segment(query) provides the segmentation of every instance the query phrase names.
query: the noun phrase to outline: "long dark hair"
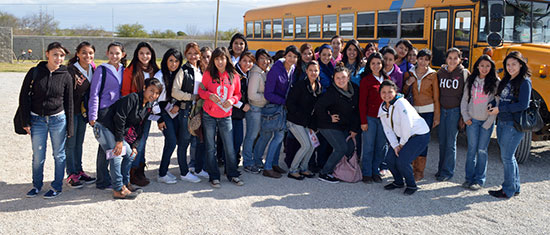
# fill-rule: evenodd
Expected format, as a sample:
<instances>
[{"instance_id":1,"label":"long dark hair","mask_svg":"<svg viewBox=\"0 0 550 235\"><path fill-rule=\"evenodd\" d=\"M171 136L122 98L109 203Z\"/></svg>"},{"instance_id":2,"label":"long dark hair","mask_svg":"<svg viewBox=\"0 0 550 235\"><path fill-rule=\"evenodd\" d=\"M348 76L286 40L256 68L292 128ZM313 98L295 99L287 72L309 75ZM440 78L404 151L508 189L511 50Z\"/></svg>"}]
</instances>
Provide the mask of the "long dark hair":
<instances>
[{"instance_id":1,"label":"long dark hair","mask_svg":"<svg viewBox=\"0 0 550 235\"><path fill-rule=\"evenodd\" d=\"M491 64L491 68L489 72L486 76L484 80L483 92L486 94L494 94L496 91L497 85L498 79L499 81L496 71L496 66L493 60L487 55L482 55L474 64L472 73L470 75L467 80L467 84L466 85L469 92L469 101L471 97L471 90L476 77L478 77L480 73L479 70L479 65L482 61L486 61L490 63Z\"/></svg>"},{"instance_id":2,"label":"long dark hair","mask_svg":"<svg viewBox=\"0 0 550 235\"><path fill-rule=\"evenodd\" d=\"M300 50L299 50L301 54L299 55L301 55L298 59L295 72L296 76L296 78L299 78L306 72L302 70L302 68L305 63L302 58L304 51L308 49L312 50L313 53L313 48L311 44L307 43L305 43L300 46ZM314 57L313 55L312 61L316 59Z\"/></svg>"},{"instance_id":3,"label":"long dark hair","mask_svg":"<svg viewBox=\"0 0 550 235\"><path fill-rule=\"evenodd\" d=\"M243 51L244 52L248 51L248 44L245 36L241 33L237 33L233 35L230 41L228 48L227 48L231 56L235 55L233 50L232 45L236 39L240 39L244 41L245 45L245 47Z\"/></svg>"},{"instance_id":4,"label":"long dark hair","mask_svg":"<svg viewBox=\"0 0 550 235\"><path fill-rule=\"evenodd\" d=\"M68 61L67 65L70 65L76 63L78 60L78 56L77 56L80 51L83 47L91 47L95 53L96 50L94 46L88 42L86 41L84 41L77 45L75 52L74 57L73 57Z\"/></svg>"},{"instance_id":5,"label":"long dark hair","mask_svg":"<svg viewBox=\"0 0 550 235\"><path fill-rule=\"evenodd\" d=\"M157 72L159 71L158 65L156 63L156 57L154 49L153 49L151 44L147 42L139 42L134 52L133 57L129 65L133 67L132 76L132 85L138 90L142 89L144 82L142 78L140 81L137 81L141 79L135 79L138 77L142 77L142 67L137 65L141 64L138 57L139 57L139 50L144 47L148 48L150 50L151 54L151 58L147 66L148 67L152 68L152 73L153 75Z\"/></svg>"},{"instance_id":6,"label":"long dark hair","mask_svg":"<svg viewBox=\"0 0 550 235\"><path fill-rule=\"evenodd\" d=\"M497 95L500 95L502 91L506 86L510 82L512 89L512 93L515 97L519 97L519 90L521 85L524 80L531 76L531 73L527 65L527 64L522 55L519 51L511 51L505 58L503 62L504 76L498 87ZM521 67L517 77L513 79L507 70L506 64L509 59L516 59L520 63Z\"/></svg>"},{"instance_id":7,"label":"long dark hair","mask_svg":"<svg viewBox=\"0 0 550 235\"><path fill-rule=\"evenodd\" d=\"M228 74L231 85L233 80L236 70L231 61L227 48L223 47L218 47L212 52L212 56L207 68L208 73L209 72L213 82L216 82L221 84L221 80L219 74L219 72L215 64L215 59L218 57L226 56L226 63L225 70Z\"/></svg>"},{"instance_id":8,"label":"long dark hair","mask_svg":"<svg viewBox=\"0 0 550 235\"><path fill-rule=\"evenodd\" d=\"M171 90L173 83L175 77L182 65L183 60L183 56L181 52L177 49L173 48L171 48L167 51L166 51L162 59L161 64L161 69L165 86L171 89L166 89L166 92L167 98L171 98ZM170 56L174 56L179 62L178 66L176 71L172 72L169 69L167 64Z\"/></svg>"},{"instance_id":9,"label":"long dark hair","mask_svg":"<svg viewBox=\"0 0 550 235\"><path fill-rule=\"evenodd\" d=\"M347 53L347 51L349 47L353 46L356 48L357 52L356 59L355 57L354 71L353 75L356 75L358 70L360 69L361 61L364 55L361 47L356 39L352 39L346 43L346 45L343 50L343 54L342 61L346 65L350 64L349 63L349 59Z\"/></svg>"},{"instance_id":10,"label":"long dark hair","mask_svg":"<svg viewBox=\"0 0 550 235\"><path fill-rule=\"evenodd\" d=\"M107 52L109 51L111 47L119 47L124 54L125 50L125 49L122 43L118 42L115 41L115 42L110 43L107 48ZM124 68L127 64L127 58L126 60L127 54L122 58L121 58L120 62Z\"/></svg>"},{"instance_id":11,"label":"long dark hair","mask_svg":"<svg viewBox=\"0 0 550 235\"><path fill-rule=\"evenodd\" d=\"M373 59L380 59L382 64L382 65L381 69L379 73L384 79L384 80L388 79L388 78L387 74L383 71L384 66L385 68L385 63L382 54L378 52L373 52L369 57L367 61L367 64L364 71L361 75L362 78L366 77L368 75L373 73L370 67L370 65Z\"/></svg>"}]
</instances>

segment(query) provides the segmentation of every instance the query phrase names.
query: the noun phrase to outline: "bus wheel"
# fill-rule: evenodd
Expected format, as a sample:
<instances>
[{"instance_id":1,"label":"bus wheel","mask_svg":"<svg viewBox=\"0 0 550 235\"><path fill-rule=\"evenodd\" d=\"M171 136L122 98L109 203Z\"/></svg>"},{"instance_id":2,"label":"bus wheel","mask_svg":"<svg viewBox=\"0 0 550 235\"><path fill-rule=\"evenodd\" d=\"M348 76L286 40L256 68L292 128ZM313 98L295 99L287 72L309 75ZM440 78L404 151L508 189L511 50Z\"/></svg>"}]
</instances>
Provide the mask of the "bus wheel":
<instances>
[{"instance_id":1,"label":"bus wheel","mask_svg":"<svg viewBox=\"0 0 550 235\"><path fill-rule=\"evenodd\" d=\"M515 155L517 162L521 164L525 162L527 162L526 161L530 155L531 146L532 138L532 132L526 132L524 137L520 143L516 151Z\"/></svg>"}]
</instances>

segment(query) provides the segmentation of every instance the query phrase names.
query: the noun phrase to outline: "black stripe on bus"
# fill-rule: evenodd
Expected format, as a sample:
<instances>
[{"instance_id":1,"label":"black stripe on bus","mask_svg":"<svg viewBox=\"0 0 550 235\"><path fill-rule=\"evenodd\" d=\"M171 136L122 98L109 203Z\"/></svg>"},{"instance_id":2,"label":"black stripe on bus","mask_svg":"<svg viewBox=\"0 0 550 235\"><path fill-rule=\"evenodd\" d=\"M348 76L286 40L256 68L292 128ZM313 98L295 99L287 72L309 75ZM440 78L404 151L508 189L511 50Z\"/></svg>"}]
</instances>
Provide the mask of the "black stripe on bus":
<instances>
[{"instance_id":1,"label":"black stripe on bus","mask_svg":"<svg viewBox=\"0 0 550 235\"><path fill-rule=\"evenodd\" d=\"M330 42L330 39L298 39L290 40L270 39L247 39L247 41L264 42L313 42L317 42L321 43L326 42L324 43ZM377 43L380 41L377 39L359 39L357 40L361 43L367 43L371 42L373 43ZM412 42L410 43L417 44L427 44L427 40L423 40L419 39L415 40L414 39L412 40L408 40ZM346 40L346 38L343 39Z\"/></svg>"}]
</instances>

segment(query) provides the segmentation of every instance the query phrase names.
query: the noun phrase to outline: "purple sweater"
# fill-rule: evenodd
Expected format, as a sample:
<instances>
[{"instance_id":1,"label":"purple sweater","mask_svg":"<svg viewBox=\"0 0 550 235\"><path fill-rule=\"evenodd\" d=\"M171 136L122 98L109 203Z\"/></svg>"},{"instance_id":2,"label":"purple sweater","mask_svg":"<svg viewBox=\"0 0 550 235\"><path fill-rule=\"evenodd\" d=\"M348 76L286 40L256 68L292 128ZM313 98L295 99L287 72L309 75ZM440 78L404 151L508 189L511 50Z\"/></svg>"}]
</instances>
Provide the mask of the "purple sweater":
<instances>
[{"instance_id":1,"label":"purple sweater","mask_svg":"<svg viewBox=\"0 0 550 235\"><path fill-rule=\"evenodd\" d=\"M122 76L124 68L120 66L117 72L119 76L116 76L113 71L115 66L103 64L98 67L93 75L91 84L90 89L90 96L88 105L89 111L89 119L90 121L98 119L98 111L101 109L107 108L117 101L120 97L121 86ZM102 77L101 79L103 69L107 69L105 83L102 93L100 98L99 93L101 85Z\"/></svg>"},{"instance_id":2,"label":"purple sweater","mask_svg":"<svg viewBox=\"0 0 550 235\"><path fill-rule=\"evenodd\" d=\"M400 92L401 92L403 85L403 73L399 67L395 64L394 63L394 68L391 74L388 75L392 81L396 84L399 90L397 91Z\"/></svg>"},{"instance_id":3,"label":"purple sweater","mask_svg":"<svg viewBox=\"0 0 550 235\"><path fill-rule=\"evenodd\" d=\"M274 63L271 69L267 74L265 86L264 95L265 99L271 103L278 104L285 104L288 89L292 81L294 81L294 72L295 66L292 66L288 74L284 66L284 60L279 60ZM290 77L288 76L290 72Z\"/></svg>"}]
</instances>

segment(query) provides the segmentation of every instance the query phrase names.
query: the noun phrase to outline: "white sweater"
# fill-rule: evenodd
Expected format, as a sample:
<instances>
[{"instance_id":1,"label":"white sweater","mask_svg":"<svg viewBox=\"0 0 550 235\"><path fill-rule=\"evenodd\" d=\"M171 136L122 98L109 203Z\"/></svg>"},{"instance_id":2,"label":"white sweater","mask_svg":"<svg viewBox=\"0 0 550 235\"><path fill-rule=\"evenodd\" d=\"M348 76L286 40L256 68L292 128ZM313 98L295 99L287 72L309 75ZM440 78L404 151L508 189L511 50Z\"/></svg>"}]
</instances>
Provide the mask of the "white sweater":
<instances>
[{"instance_id":1,"label":"white sweater","mask_svg":"<svg viewBox=\"0 0 550 235\"><path fill-rule=\"evenodd\" d=\"M420 135L428 133L430 130L424 119L418 114L412 105L404 98L400 98L390 105L388 109L385 108L385 102L383 102L379 110L378 117L380 118L386 137L393 149L399 145L405 145L411 136L416 135ZM393 120L393 128L392 125L392 118Z\"/></svg>"}]
</instances>

